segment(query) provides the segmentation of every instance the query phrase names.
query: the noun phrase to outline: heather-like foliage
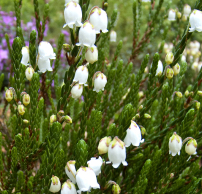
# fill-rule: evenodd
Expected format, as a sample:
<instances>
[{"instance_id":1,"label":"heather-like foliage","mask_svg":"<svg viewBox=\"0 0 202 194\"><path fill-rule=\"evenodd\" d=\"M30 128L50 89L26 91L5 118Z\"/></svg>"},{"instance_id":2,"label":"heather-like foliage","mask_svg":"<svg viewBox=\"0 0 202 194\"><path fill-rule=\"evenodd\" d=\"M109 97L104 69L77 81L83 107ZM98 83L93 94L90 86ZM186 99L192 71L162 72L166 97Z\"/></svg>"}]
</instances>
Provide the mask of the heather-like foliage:
<instances>
[{"instance_id":1,"label":"heather-like foliage","mask_svg":"<svg viewBox=\"0 0 202 194\"><path fill-rule=\"evenodd\" d=\"M89 0L80 0L78 5L76 2L66 4L66 8L64 24L67 24L59 36L56 47L53 41L44 41L48 19L51 15L48 3L44 7L43 13L40 13L38 0L33 0L33 8L36 15L31 24L23 24L21 16L22 0L14 0L15 16L1 12L1 40L0 66L1 64L0 86L3 90L2 96L0 126L0 191L4 194L14 193L18 194L59 193L94 193L143 193L147 194L156 193L162 194L201 193L202 189L201 179L202 113L202 93L201 88L202 76L200 43L196 41L195 34L201 31L200 15L202 8L202 0L197 0L194 7L184 9L183 1L177 5L178 10L172 10L173 3L163 0L147 2L138 0L133 0L133 19L132 39L129 53L122 50L123 44L122 40L116 43L116 34L113 30L117 19L118 11L108 12L109 3L105 0L99 5L95 5ZM159 48L155 51L150 42L160 39ZM69 5L76 7L74 13L67 9ZM9 70L9 78L2 70ZM70 17L69 13L74 15L77 19ZM8 84L4 81L9 79ZM151 54L146 53L150 50Z\"/></svg>"}]
</instances>

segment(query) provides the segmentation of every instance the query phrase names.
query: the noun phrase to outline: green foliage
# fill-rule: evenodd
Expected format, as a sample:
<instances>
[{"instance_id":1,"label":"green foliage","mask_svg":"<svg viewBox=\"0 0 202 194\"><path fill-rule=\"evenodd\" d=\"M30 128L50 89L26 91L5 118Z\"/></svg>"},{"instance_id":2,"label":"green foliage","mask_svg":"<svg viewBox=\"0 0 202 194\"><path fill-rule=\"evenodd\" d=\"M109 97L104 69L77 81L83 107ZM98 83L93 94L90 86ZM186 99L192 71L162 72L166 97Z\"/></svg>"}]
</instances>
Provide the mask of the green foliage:
<instances>
[{"instance_id":1,"label":"green foliage","mask_svg":"<svg viewBox=\"0 0 202 194\"><path fill-rule=\"evenodd\" d=\"M117 1L118 10L114 9L110 1L102 1L102 8L108 12L108 32L97 34L95 43L98 49L98 60L92 64L87 64L86 53L88 47L79 47L75 45L79 40L79 27L74 26L73 29L65 28L70 33L70 42L64 46L65 35L60 33L64 19L57 15L60 20L56 53L56 58L54 62L50 61L51 67L54 67L52 72L40 73L38 65L39 55L38 47L44 39L45 24L48 20L58 21L52 13L54 0L47 3L37 0L33 1L32 13L35 14L37 31L33 30L30 34L29 45L29 63L35 71L30 82L26 80L25 72L26 66L21 64L22 54L21 50L25 43L21 26L21 19L24 19L24 6L29 5L28 1L14 0L14 7L16 18L16 36L11 47L8 34L5 35L12 66L8 87L13 93L13 100L3 102L1 108L2 115L0 119L0 189L1 193L16 193L45 194L50 193L51 177L58 176L62 184L68 179L64 169L68 161L76 160L75 169L88 166L87 162L94 157L102 156L103 161L100 174L96 176L101 189L91 189L91 193L111 193L111 186L121 189L121 193L157 193L161 194L184 193L202 193L201 174L202 118L202 97L201 93L202 70L195 72L191 70L192 61L187 58L187 62L181 60L185 48L189 49L189 41L195 39L195 33L189 32L189 23L178 16L176 23L167 21L167 14L170 7L177 6L179 11L183 13L183 1L170 2L166 0L152 1L148 3L138 0L123 2ZM117 169L105 162L109 161L110 153L100 154L100 149L104 149L111 142L101 145L101 139L109 136L120 140L119 152L115 156L116 160L123 149L126 156L127 166L120 164ZM198 142L197 154L190 157L183 148L188 145L182 145L181 154L172 157L169 153L169 144L170 138L175 131L183 139L194 139ZM72 88L78 83L73 81L77 68L83 65L88 69L88 75L87 86L83 85L82 97L77 99L72 94ZM126 136L133 127L140 128L144 141L139 142L139 146L131 145L125 148ZM106 74L107 80L104 90L94 91L96 75L98 71ZM172 63L167 65L164 59L165 55L165 46L169 40L173 40L173 49L174 59ZM88 0L80 0L80 5L82 9L82 23L88 18L91 7L93 3ZM180 73L169 80L165 73L167 68L173 68L177 62L180 66ZM24 106L25 113L21 114L17 107L23 104L23 95L26 91L30 96L30 103ZM110 43L110 33L114 27L123 39L115 43ZM61 52L66 56L67 61L65 70L61 66ZM157 74L159 59L163 62L163 72ZM202 1L198 0L195 5L196 9L202 10ZM0 74L0 88L1 90L5 79L4 74ZM58 7L54 3L55 9L64 9L63 2L58 2ZM65 71L64 78L59 74L60 70ZM50 30L57 28L57 21L55 26L50 26ZM112 150L118 145L110 145ZM122 8L126 13L121 15ZM63 78L65 83L60 83ZM195 54L192 60L196 60ZM200 55L197 60L201 60ZM129 137L134 138L134 134Z\"/></svg>"}]
</instances>

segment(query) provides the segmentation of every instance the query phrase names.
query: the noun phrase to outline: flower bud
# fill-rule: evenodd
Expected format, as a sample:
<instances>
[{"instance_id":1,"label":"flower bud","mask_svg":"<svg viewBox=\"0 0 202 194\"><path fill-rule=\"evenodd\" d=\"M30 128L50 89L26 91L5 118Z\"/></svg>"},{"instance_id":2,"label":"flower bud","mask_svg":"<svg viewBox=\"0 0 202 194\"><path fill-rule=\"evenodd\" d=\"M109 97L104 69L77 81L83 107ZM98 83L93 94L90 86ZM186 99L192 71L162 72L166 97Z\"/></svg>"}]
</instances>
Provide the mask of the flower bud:
<instances>
[{"instance_id":1,"label":"flower bud","mask_svg":"<svg viewBox=\"0 0 202 194\"><path fill-rule=\"evenodd\" d=\"M30 102L30 95L28 94L24 94L23 97L23 103L26 107Z\"/></svg>"},{"instance_id":2,"label":"flower bud","mask_svg":"<svg viewBox=\"0 0 202 194\"><path fill-rule=\"evenodd\" d=\"M111 137L106 137L102 138L99 142L98 149L99 154L104 154L108 152L108 148L111 141Z\"/></svg>"},{"instance_id":3,"label":"flower bud","mask_svg":"<svg viewBox=\"0 0 202 194\"><path fill-rule=\"evenodd\" d=\"M180 19L182 15L181 12L177 12L177 18L179 18Z\"/></svg>"},{"instance_id":4,"label":"flower bud","mask_svg":"<svg viewBox=\"0 0 202 194\"><path fill-rule=\"evenodd\" d=\"M196 109L199 110L200 108L200 102L196 102Z\"/></svg>"},{"instance_id":5,"label":"flower bud","mask_svg":"<svg viewBox=\"0 0 202 194\"><path fill-rule=\"evenodd\" d=\"M177 97L182 98L182 93L181 92L177 92L175 93Z\"/></svg>"},{"instance_id":6,"label":"flower bud","mask_svg":"<svg viewBox=\"0 0 202 194\"><path fill-rule=\"evenodd\" d=\"M70 52L71 50L71 46L68 44L63 44L63 48L66 52Z\"/></svg>"},{"instance_id":7,"label":"flower bud","mask_svg":"<svg viewBox=\"0 0 202 194\"><path fill-rule=\"evenodd\" d=\"M175 156L176 154L180 155L180 151L182 146L182 140L180 136L176 134L176 133L175 131L171 137L170 136L169 143L169 154L172 154L170 155Z\"/></svg>"},{"instance_id":8,"label":"flower bud","mask_svg":"<svg viewBox=\"0 0 202 194\"><path fill-rule=\"evenodd\" d=\"M179 74L180 70L180 65L178 63L174 66L173 67L174 75L175 75Z\"/></svg>"},{"instance_id":9,"label":"flower bud","mask_svg":"<svg viewBox=\"0 0 202 194\"><path fill-rule=\"evenodd\" d=\"M65 167L65 171L67 175L75 185L76 181L76 170L75 165L76 161L72 160L70 161L68 161Z\"/></svg>"},{"instance_id":10,"label":"flower bud","mask_svg":"<svg viewBox=\"0 0 202 194\"><path fill-rule=\"evenodd\" d=\"M200 96L202 96L202 91L198 91L197 94Z\"/></svg>"},{"instance_id":11,"label":"flower bud","mask_svg":"<svg viewBox=\"0 0 202 194\"><path fill-rule=\"evenodd\" d=\"M165 58L165 63L166 61L167 65L170 65L173 61L174 60L174 56L172 52L168 52Z\"/></svg>"},{"instance_id":12,"label":"flower bud","mask_svg":"<svg viewBox=\"0 0 202 194\"><path fill-rule=\"evenodd\" d=\"M67 180L62 186L61 190L61 194L77 194L75 185L69 180Z\"/></svg>"},{"instance_id":13,"label":"flower bud","mask_svg":"<svg viewBox=\"0 0 202 194\"><path fill-rule=\"evenodd\" d=\"M25 109L24 105L19 104L18 107L18 111L20 115L24 115L25 111Z\"/></svg>"},{"instance_id":14,"label":"flower bud","mask_svg":"<svg viewBox=\"0 0 202 194\"><path fill-rule=\"evenodd\" d=\"M138 94L139 98L142 98L144 95L143 91L139 91Z\"/></svg>"},{"instance_id":15,"label":"flower bud","mask_svg":"<svg viewBox=\"0 0 202 194\"><path fill-rule=\"evenodd\" d=\"M167 68L166 72L166 76L168 79L172 79L173 77L174 72L172 68Z\"/></svg>"},{"instance_id":16,"label":"flower bud","mask_svg":"<svg viewBox=\"0 0 202 194\"><path fill-rule=\"evenodd\" d=\"M110 143L108 151L108 155L109 161L105 163L109 164L107 163L112 163L112 165L114 168L118 168L121 163L125 166L126 166L129 164L125 161L126 157L126 152L125 143L122 141L116 136Z\"/></svg>"},{"instance_id":17,"label":"flower bud","mask_svg":"<svg viewBox=\"0 0 202 194\"><path fill-rule=\"evenodd\" d=\"M138 108L139 111L143 109L143 105L140 105L139 110Z\"/></svg>"},{"instance_id":18,"label":"flower bud","mask_svg":"<svg viewBox=\"0 0 202 194\"><path fill-rule=\"evenodd\" d=\"M112 187L112 192L113 194L117 194L121 193L121 190L118 184L114 184Z\"/></svg>"},{"instance_id":19,"label":"flower bud","mask_svg":"<svg viewBox=\"0 0 202 194\"><path fill-rule=\"evenodd\" d=\"M54 121L55 123L57 120L57 119L56 115L52 115L50 118L50 122L52 125Z\"/></svg>"},{"instance_id":20,"label":"flower bud","mask_svg":"<svg viewBox=\"0 0 202 194\"><path fill-rule=\"evenodd\" d=\"M146 133L146 129L143 127L141 127L141 134L144 136Z\"/></svg>"},{"instance_id":21,"label":"flower bud","mask_svg":"<svg viewBox=\"0 0 202 194\"><path fill-rule=\"evenodd\" d=\"M98 51L96 46L91 46L93 47L89 47L86 52L85 55L85 57L87 61L88 62L92 64L98 60Z\"/></svg>"},{"instance_id":22,"label":"flower bud","mask_svg":"<svg viewBox=\"0 0 202 194\"><path fill-rule=\"evenodd\" d=\"M189 91L187 89L185 92L185 97L188 97L189 95Z\"/></svg>"},{"instance_id":23,"label":"flower bud","mask_svg":"<svg viewBox=\"0 0 202 194\"><path fill-rule=\"evenodd\" d=\"M116 42L117 34L113 29L110 33L110 42Z\"/></svg>"},{"instance_id":24,"label":"flower bud","mask_svg":"<svg viewBox=\"0 0 202 194\"><path fill-rule=\"evenodd\" d=\"M197 143L195 139L190 139L187 143L185 147L185 152L190 155L194 155L198 153L196 151L197 147Z\"/></svg>"},{"instance_id":25,"label":"flower bud","mask_svg":"<svg viewBox=\"0 0 202 194\"><path fill-rule=\"evenodd\" d=\"M5 98L9 103L13 98L13 93L12 89L7 89L5 94Z\"/></svg>"},{"instance_id":26,"label":"flower bud","mask_svg":"<svg viewBox=\"0 0 202 194\"><path fill-rule=\"evenodd\" d=\"M174 177L174 173L170 173L170 178L172 179Z\"/></svg>"},{"instance_id":27,"label":"flower bud","mask_svg":"<svg viewBox=\"0 0 202 194\"><path fill-rule=\"evenodd\" d=\"M28 120L24 119L23 122L24 124L28 124L30 122Z\"/></svg>"},{"instance_id":28,"label":"flower bud","mask_svg":"<svg viewBox=\"0 0 202 194\"><path fill-rule=\"evenodd\" d=\"M144 118L148 119L152 118L150 117L152 116L146 113L144 114Z\"/></svg>"},{"instance_id":29,"label":"flower bud","mask_svg":"<svg viewBox=\"0 0 202 194\"><path fill-rule=\"evenodd\" d=\"M31 81L32 78L34 73L34 70L31 66L27 68L25 72L25 75L28 80Z\"/></svg>"},{"instance_id":30,"label":"flower bud","mask_svg":"<svg viewBox=\"0 0 202 194\"><path fill-rule=\"evenodd\" d=\"M92 169L96 175L97 177L101 172L101 168L103 161L101 157L99 155L99 158L97 159L93 157L87 162L88 166L88 167Z\"/></svg>"},{"instance_id":31,"label":"flower bud","mask_svg":"<svg viewBox=\"0 0 202 194\"><path fill-rule=\"evenodd\" d=\"M50 192L55 193L59 192L61 188L61 184L59 178L58 177L53 175L51 179L51 184L49 190Z\"/></svg>"}]
</instances>

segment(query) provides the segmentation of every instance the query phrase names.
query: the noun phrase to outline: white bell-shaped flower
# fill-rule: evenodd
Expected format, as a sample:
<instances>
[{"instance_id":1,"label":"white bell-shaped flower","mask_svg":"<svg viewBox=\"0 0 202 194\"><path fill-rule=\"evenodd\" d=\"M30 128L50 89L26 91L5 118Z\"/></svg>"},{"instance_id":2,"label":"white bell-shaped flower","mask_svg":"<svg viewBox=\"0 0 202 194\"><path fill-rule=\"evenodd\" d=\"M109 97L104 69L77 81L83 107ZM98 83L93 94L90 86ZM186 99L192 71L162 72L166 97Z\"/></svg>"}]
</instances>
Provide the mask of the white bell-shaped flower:
<instances>
[{"instance_id":1,"label":"white bell-shaped flower","mask_svg":"<svg viewBox=\"0 0 202 194\"><path fill-rule=\"evenodd\" d=\"M67 3L64 11L64 15L66 24L63 27L63 28L67 26L68 24L69 28L73 28L74 23L77 27L79 27L83 24L81 23L82 17L82 11L80 5L74 1L71 1Z\"/></svg>"},{"instance_id":2,"label":"white bell-shaped flower","mask_svg":"<svg viewBox=\"0 0 202 194\"><path fill-rule=\"evenodd\" d=\"M54 59L56 58L56 54L54 52L52 47L50 43L45 41L41 41L38 48L39 59L45 60L50 59Z\"/></svg>"},{"instance_id":3,"label":"white bell-shaped flower","mask_svg":"<svg viewBox=\"0 0 202 194\"><path fill-rule=\"evenodd\" d=\"M76 183L76 170L75 165L76 161L71 160L73 161L68 161L65 167L65 171L67 175L74 184Z\"/></svg>"},{"instance_id":4,"label":"white bell-shaped flower","mask_svg":"<svg viewBox=\"0 0 202 194\"><path fill-rule=\"evenodd\" d=\"M58 177L53 175L51 179L51 183L49 191L53 193L55 193L59 192L61 188L61 184L59 178Z\"/></svg>"},{"instance_id":5,"label":"white bell-shaped flower","mask_svg":"<svg viewBox=\"0 0 202 194\"><path fill-rule=\"evenodd\" d=\"M74 81L78 81L80 85L81 84L84 84L86 86L88 85L86 83L88 79L88 71L87 67L82 65L83 66L79 66L76 71L75 74L73 81L74 83Z\"/></svg>"},{"instance_id":6,"label":"white bell-shaped flower","mask_svg":"<svg viewBox=\"0 0 202 194\"><path fill-rule=\"evenodd\" d=\"M64 183L63 184L61 190L61 194L77 194L75 185L69 180L68 180Z\"/></svg>"},{"instance_id":7,"label":"white bell-shaped flower","mask_svg":"<svg viewBox=\"0 0 202 194\"><path fill-rule=\"evenodd\" d=\"M184 15L186 17L188 17L191 12L191 7L187 4L186 4L183 9Z\"/></svg>"},{"instance_id":8,"label":"white bell-shaped flower","mask_svg":"<svg viewBox=\"0 0 202 194\"><path fill-rule=\"evenodd\" d=\"M96 35L94 27L91 23L87 20L82 26L79 31L79 43L75 44L78 46L83 46L92 47L95 43L96 39Z\"/></svg>"},{"instance_id":9,"label":"white bell-shaped flower","mask_svg":"<svg viewBox=\"0 0 202 194\"><path fill-rule=\"evenodd\" d=\"M96 6L96 7L93 8L90 14L89 22L94 26L96 34L99 34L101 29L103 33L104 33L108 32L107 28L108 20L106 12L102 9Z\"/></svg>"},{"instance_id":10,"label":"white bell-shaped flower","mask_svg":"<svg viewBox=\"0 0 202 194\"><path fill-rule=\"evenodd\" d=\"M116 136L110 143L108 150L108 155L109 161L105 163L109 164L107 163L112 163L112 165L114 168L118 168L121 163L125 166L129 165L128 164L125 160L126 160L126 150L124 142L122 141Z\"/></svg>"},{"instance_id":11,"label":"white bell-shaped flower","mask_svg":"<svg viewBox=\"0 0 202 194\"><path fill-rule=\"evenodd\" d=\"M202 62L200 61L198 64L198 70L199 72L202 66Z\"/></svg>"},{"instance_id":12,"label":"white bell-shaped flower","mask_svg":"<svg viewBox=\"0 0 202 194\"><path fill-rule=\"evenodd\" d=\"M185 146L185 152L190 155L194 155L198 153L196 151L197 147L197 143L195 139L190 139Z\"/></svg>"},{"instance_id":13,"label":"white bell-shaped flower","mask_svg":"<svg viewBox=\"0 0 202 194\"><path fill-rule=\"evenodd\" d=\"M79 169L76 174L76 181L79 188L80 189L76 192L81 193L83 190L84 192L89 191L90 193L91 188L95 189L100 188L100 185L98 184L96 176L94 172L91 168L86 167L83 167L79 168Z\"/></svg>"},{"instance_id":14,"label":"white bell-shaped flower","mask_svg":"<svg viewBox=\"0 0 202 194\"><path fill-rule=\"evenodd\" d=\"M131 144L131 142L133 146L139 146L140 144L140 143L144 142L144 139L142 139L141 132L140 128L139 127L135 122L131 120L131 124L129 128L127 129L127 133L125 139L124 138L125 147L129 147Z\"/></svg>"},{"instance_id":15,"label":"white bell-shaped flower","mask_svg":"<svg viewBox=\"0 0 202 194\"><path fill-rule=\"evenodd\" d=\"M177 20L176 19L176 14L175 10L171 9L170 8L168 15L168 20L173 21Z\"/></svg>"},{"instance_id":16,"label":"white bell-shaped flower","mask_svg":"<svg viewBox=\"0 0 202 194\"><path fill-rule=\"evenodd\" d=\"M180 155L180 151L182 146L182 140L180 136L176 134L176 133L175 131L171 137L170 136L169 143L169 154L172 154L170 155L175 156L176 154Z\"/></svg>"},{"instance_id":17,"label":"white bell-shaped flower","mask_svg":"<svg viewBox=\"0 0 202 194\"><path fill-rule=\"evenodd\" d=\"M50 60L48 59L41 59L39 56L38 61L38 63L37 63L39 70L39 72L45 73L47 71L53 71L52 66L51 68Z\"/></svg>"},{"instance_id":18,"label":"white bell-shaped flower","mask_svg":"<svg viewBox=\"0 0 202 194\"><path fill-rule=\"evenodd\" d=\"M26 45L26 47L22 47L21 54L22 52L22 57L21 62L23 65L28 66L29 64L28 65L29 59L29 49Z\"/></svg>"},{"instance_id":19,"label":"white bell-shaped flower","mask_svg":"<svg viewBox=\"0 0 202 194\"><path fill-rule=\"evenodd\" d=\"M72 88L71 90L72 98L73 98L77 99L80 98L83 91L83 85L79 84L75 84Z\"/></svg>"},{"instance_id":20,"label":"white bell-shaped flower","mask_svg":"<svg viewBox=\"0 0 202 194\"><path fill-rule=\"evenodd\" d=\"M93 91L99 92L100 90L104 91L104 88L107 82L107 80L106 76L102 73L100 72L96 72L93 77L94 81L94 87Z\"/></svg>"},{"instance_id":21,"label":"white bell-shaped flower","mask_svg":"<svg viewBox=\"0 0 202 194\"><path fill-rule=\"evenodd\" d=\"M98 51L96 46L91 46L93 47L89 47L86 52L85 55L86 61L92 64L98 60Z\"/></svg>"},{"instance_id":22,"label":"white bell-shaped flower","mask_svg":"<svg viewBox=\"0 0 202 194\"><path fill-rule=\"evenodd\" d=\"M30 82L32 78L34 73L34 68L33 70L32 66L30 66L26 69L25 74L26 77Z\"/></svg>"},{"instance_id":23,"label":"white bell-shaped flower","mask_svg":"<svg viewBox=\"0 0 202 194\"><path fill-rule=\"evenodd\" d=\"M116 42L117 34L113 29L110 33L110 42Z\"/></svg>"},{"instance_id":24,"label":"white bell-shaped flower","mask_svg":"<svg viewBox=\"0 0 202 194\"><path fill-rule=\"evenodd\" d=\"M104 154L108 152L108 148L111 141L111 137L106 137L102 138L99 142L98 149L99 154Z\"/></svg>"},{"instance_id":25,"label":"white bell-shaped flower","mask_svg":"<svg viewBox=\"0 0 202 194\"><path fill-rule=\"evenodd\" d=\"M161 76L163 72L163 64L160 59L158 62L158 64L156 72L156 76ZM152 64L151 67L152 69Z\"/></svg>"},{"instance_id":26,"label":"white bell-shaped flower","mask_svg":"<svg viewBox=\"0 0 202 194\"><path fill-rule=\"evenodd\" d=\"M65 0L65 7L66 5L66 4L72 1L77 2L75 3L79 3L79 0Z\"/></svg>"},{"instance_id":27,"label":"white bell-shaped flower","mask_svg":"<svg viewBox=\"0 0 202 194\"><path fill-rule=\"evenodd\" d=\"M99 155L99 158L97 159L94 157L90 158L92 159L87 162L88 166L88 167L92 169L96 175L97 177L101 172L101 168L103 161L101 157Z\"/></svg>"},{"instance_id":28,"label":"white bell-shaped flower","mask_svg":"<svg viewBox=\"0 0 202 194\"><path fill-rule=\"evenodd\" d=\"M191 27L189 28L189 32L194 32L195 30L199 32L201 32L202 30L202 12L198 10L194 10L191 14L189 20Z\"/></svg>"}]
</instances>

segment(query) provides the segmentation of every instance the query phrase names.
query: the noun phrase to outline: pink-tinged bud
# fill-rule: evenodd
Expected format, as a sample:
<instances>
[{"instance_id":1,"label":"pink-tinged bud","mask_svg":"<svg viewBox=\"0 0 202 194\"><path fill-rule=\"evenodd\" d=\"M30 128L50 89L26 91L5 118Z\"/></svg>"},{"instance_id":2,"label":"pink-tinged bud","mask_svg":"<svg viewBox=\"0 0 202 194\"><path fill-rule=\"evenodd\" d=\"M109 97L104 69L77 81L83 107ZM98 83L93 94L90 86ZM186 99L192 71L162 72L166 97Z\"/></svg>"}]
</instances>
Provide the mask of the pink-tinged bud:
<instances>
[{"instance_id":1,"label":"pink-tinged bud","mask_svg":"<svg viewBox=\"0 0 202 194\"><path fill-rule=\"evenodd\" d=\"M178 75L180 71L180 65L178 63L174 66L173 67L174 75Z\"/></svg>"},{"instance_id":2,"label":"pink-tinged bud","mask_svg":"<svg viewBox=\"0 0 202 194\"><path fill-rule=\"evenodd\" d=\"M166 61L167 65L170 65L173 61L174 60L174 56L172 52L168 52L165 58L165 63Z\"/></svg>"}]
</instances>

